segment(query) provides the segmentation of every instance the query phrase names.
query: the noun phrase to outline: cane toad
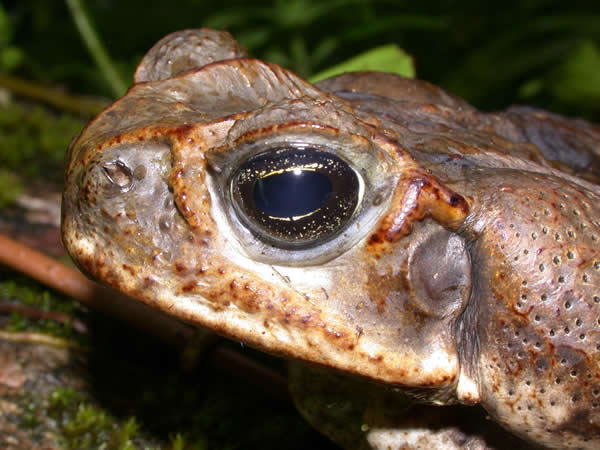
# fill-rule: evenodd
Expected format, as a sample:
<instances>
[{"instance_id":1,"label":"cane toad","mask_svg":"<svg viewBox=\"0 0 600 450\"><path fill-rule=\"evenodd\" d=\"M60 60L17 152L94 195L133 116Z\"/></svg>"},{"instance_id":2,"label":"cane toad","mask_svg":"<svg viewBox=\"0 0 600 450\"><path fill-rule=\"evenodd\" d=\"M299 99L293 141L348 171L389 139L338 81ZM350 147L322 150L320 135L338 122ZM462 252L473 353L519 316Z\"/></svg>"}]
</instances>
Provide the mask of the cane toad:
<instances>
[{"instance_id":1,"label":"cane toad","mask_svg":"<svg viewBox=\"0 0 600 450\"><path fill-rule=\"evenodd\" d=\"M157 309L272 353L327 368L385 394L380 404L388 420L395 397L407 409L406 397L432 405L480 404L495 422L526 441L547 447L600 447L600 189L598 185L600 127L522 106L487 114L430 84L385 73L349 73L312 85L284 68L248 57L229 34L205 29L173 33L157 43L142 60L128 93L92 121L70 147L63 203L62 233L67 249L81 268L93 277ZM419 446L408 430L394 434L394 426L380 429L368 413L359 419L360 439L372 446ZM316 417L332 404L311 415L297 386L293 393L310 421L330 435L336 434ZM350 448L359 442L332 436ZM411 424L422 414L407 411Z\"/></svg>"}]
</instances>

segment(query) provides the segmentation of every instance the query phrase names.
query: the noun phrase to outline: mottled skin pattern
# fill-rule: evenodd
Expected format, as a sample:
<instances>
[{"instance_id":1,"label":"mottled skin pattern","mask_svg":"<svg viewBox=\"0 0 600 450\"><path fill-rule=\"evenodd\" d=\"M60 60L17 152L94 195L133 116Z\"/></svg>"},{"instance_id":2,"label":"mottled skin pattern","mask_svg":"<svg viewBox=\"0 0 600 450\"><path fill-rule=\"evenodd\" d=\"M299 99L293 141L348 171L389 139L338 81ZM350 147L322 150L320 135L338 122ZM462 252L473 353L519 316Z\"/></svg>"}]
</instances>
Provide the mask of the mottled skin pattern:
<instances>
[{"instance_id":1,"label":"mottled skin pattern","mask_svg":"<svg viewBox=\"0 0 600 450\"><path fill-rule=\"evenodd\" d=\"M600 127L526 108L513 108L503 113L485 114L429 84L382 73L348 74L311 85L281 67L245 57L244 52L228 34L204 30L189 30L168 36L153 47L137 69L135 83L126 95L92 121L71 146L63 203L63 237L69 252L86 273L158 309L267 351L357 376L357 381L378 392L354 403L367 411L355 423L370 425L348 440L340 430L352 419L328 417L329 424L314 418L330 411L304 401L297 382L292 390L301 409L316 426L343 445L382 447L413 448L449 445L486 448L496 445L475 430L457 431L455 414L438 414L449 426L440 426L435 411L457 408L420 407L403 420L400 413L409 406L403 393L431 405L480 404L494 421L521 438L540 446L596 448L600 446L600 256L600 191L598 187ZM348 226L324 244L301 250L279 249L264 243L240 223L230 204L229 187L232 171L250 156L265 149L305 144L334 153L354 167L365 182L364 198ZM313 397L324 397L332 385L320 391L315 381L305 384ZM446 437L426 441L428 426ZM412 426L425 430L416 438L407 431Z\"/></svg>"}]
</instances>

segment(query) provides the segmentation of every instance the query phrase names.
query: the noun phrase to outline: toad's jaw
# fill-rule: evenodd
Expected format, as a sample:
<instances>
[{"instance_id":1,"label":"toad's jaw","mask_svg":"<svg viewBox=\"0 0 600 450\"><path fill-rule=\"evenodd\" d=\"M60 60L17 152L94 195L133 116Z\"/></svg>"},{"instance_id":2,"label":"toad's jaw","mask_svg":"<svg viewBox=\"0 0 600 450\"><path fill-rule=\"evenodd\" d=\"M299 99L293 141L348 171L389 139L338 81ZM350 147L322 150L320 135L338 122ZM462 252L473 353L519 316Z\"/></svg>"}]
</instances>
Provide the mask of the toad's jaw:
<instances>
[{"instance_id":1,"label":"toad's jaw","mask_svg":"<svg viewBox=\"0 0 600 450\"><path fill-rule=\"evenodd\" d=\"M72 254L76 255L80 265L95 277L104 280L118 289L152 306L184 320L198 324L230 337L274 353L305 360L383 382L409 386L440 386L453 384L458 365L456 356L450 355L442 340L431 342L427 359L408 348L391 354L389 347L378 342L377 328L370 332L366 326L359 330L353 317L345 316L339 311L326 307L326 297L333 303L336 293L334 277L325 270L263 266L256 272L246 271L229 261L212 259L201 264L206 268L202 275L190 273L181 275L182 266L176 262L171 265L173 272L167 272L157 263L138 266L118 264L106 256L116 251L110 244L99 245L96 240L85 237L76 241L64 240ZM346 272L341 265L334 273ZM319 280L327 282L326 288ZM244 264L239 258L237 263Z\"/></svg>"}]
</instances>

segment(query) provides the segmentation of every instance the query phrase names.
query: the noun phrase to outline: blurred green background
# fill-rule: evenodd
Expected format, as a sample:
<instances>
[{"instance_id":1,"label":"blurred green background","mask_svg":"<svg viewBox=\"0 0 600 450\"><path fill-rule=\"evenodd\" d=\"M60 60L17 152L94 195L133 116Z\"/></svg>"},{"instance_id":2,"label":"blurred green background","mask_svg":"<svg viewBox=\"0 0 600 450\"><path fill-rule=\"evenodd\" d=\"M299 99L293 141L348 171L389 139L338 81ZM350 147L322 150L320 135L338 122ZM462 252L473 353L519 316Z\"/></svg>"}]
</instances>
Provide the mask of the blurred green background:
<instances>
[{"instance_id":1,"label":"blurred green background","mask_svg":"<svg viewBox=\"0 0 600 450\"><path fill-rule=\"evenodd\" d=\"M557 112L598 121L600 116L600 3L595 0L580 1L532 0L485 3L476 1L310 0L265 0L252 2L252 7L244 0L182 0L175 2L148 0L52 0L18 0L0 2L0 94L0 189L0 206L7 203L19 189L11 170L34 175L40 172L40 161L44 161L44 174L60 181L64 151L70 139L101 105L94 101L87 105L82 98L62 98L63 94L99 97L108 102L124 92L141 57L160 38L173 30L204 26L230 30L253 56L281 64L307 78L358 54L388 44L395 44L412 55L417 77L431 81L485 110L499 109L515 103L527 103ZM110 58L99 66L71 14L79 9L97 34L100 49ZM51 116L39 108L23 108L23 100L29 105L51 105Z\"/></svg>"},{"instance_id":2,"label":"blurred green background","mask_svg":"<svg viewBox=\"0 0 600 450\"><path fill-rule=\"evenodd\" d=\"M438 84L484 109L500 108L515 102L535 104L553 110L598 119L600 115L600 4L596 1L531 0L494 2L463 1L323 0L278 0L249 2L241 0L218 1L186 0L171 2L148 0L87 0L85 7L101 39L122 77L129 81L136 64L147 49L166 33L182 28L205 26L229 30L257 57L279 63L306 77L365 50L387 43L396 43L414 57L418 76ZM93 62L74 25L65 2L53 0L2 1L3 9L0 24L0 68L3 72L53 85L60 85L73 92L112 96L111 88Z\"/></svg>"},{"instance_id":3,"label":"blurred green background","mask_svg":"<svg viewBox=\"0 0 600 450\"><path fill-rule=\"evenodd\" d=\"M122 94L129 84L136 65L147 50L165 34L178 29L206 26L231 31L253 56L284 65L307 78L367 50L394 43L411 55L418 77L435 83L485 110L499 109L515 103L527 103L557 112L598 121L600 116L600 3L595 0L581 1L533 0L484 3L475 1L295 0L245 1L184 0L173 2L150 0L52 0L18 0L0 2L0 94L0 182L0 206L7 203L19 189L11 170L34 175L40 172L40 161L44 161L43 173L60 181L64 151L70 139L102 104L95 101L88 104L81 98L63 98L63 94L99 97L107 102ZM100 55L89 51L85 35L75 24L74 17L83 17L96 33ZM51 105L51 116L38 107L30 106ZM109 55L102 65L97 62L105 55Z\"/></svg>"}]
</instances>

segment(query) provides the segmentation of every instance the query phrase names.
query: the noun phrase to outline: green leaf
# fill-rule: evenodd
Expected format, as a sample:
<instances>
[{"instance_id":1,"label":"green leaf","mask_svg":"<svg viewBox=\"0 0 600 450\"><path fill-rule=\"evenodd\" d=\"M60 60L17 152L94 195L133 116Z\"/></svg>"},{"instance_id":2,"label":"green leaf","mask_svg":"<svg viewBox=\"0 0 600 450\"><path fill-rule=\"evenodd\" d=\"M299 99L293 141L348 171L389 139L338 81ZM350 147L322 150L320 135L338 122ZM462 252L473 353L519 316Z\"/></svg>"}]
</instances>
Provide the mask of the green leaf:
<instances>
[{"instance_id":1,"label":"green leaf","mask_svg":"<svg viewBox=\"0 0 600 450\"><path fill-rule=\"evenodd\" d=\"M13 27L11 22L2 5L0 5L0 45L5 45L9 43L12 39L13 35Z\"/></svg>"},{"instance_id":2,"label":"green leaf","mask_svg":"<svg viewBox=\"0 0 600 450\"><path fill-rule=\"evenodd\" d=\"M561 100L572 105L576 105L580 106L584 105L594 107L596 110L600 101L600 51L597 45L591 40L584 40L571 51L568 54L561 65L553 72L549 85L549 89L552 94Z\"/></svg>"},{"instance_id":3,"label":"green leaf","mask_svg":"<svg viewBox=\"0 0 600 450\"><path fill-rule=\"evenodd\" d=\"M536 79L529 80L522 84L519 88L519 97L526 100L534 97L542 92L544 88L544 81L538 78L534 78Z\"/></svg>"},{"instance_id":4,"label":"green leaf","mask_svg":"<svg viewBox=\"0 0 600 450\"><path fill-rule=\"evenodd\" d=\"M23 51L19 48L12 46L8 46L0 50L0 69L4 72L10 72L18 67L25 59L25 55Z\"/></svg>"},{"instance_id":5,"label":"green leaf","mask_svg":"<svg viewBox=\"0 0 600 450\"><path fill-rule=\"evenodd\" d=\"M410 55L394 44L389 44L383 46L374 48L358 55L340 64L325 70L311 77L309 81L313 83L317 81L347 72L364 71L376 71L396 73L410 78L414 78L416 73L413 60Z\"/></svg>"}]
</instances>

